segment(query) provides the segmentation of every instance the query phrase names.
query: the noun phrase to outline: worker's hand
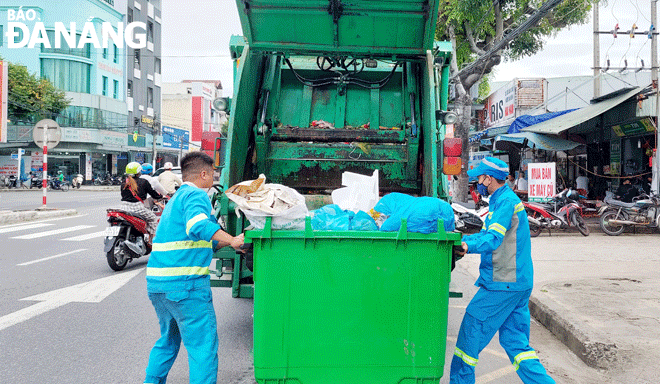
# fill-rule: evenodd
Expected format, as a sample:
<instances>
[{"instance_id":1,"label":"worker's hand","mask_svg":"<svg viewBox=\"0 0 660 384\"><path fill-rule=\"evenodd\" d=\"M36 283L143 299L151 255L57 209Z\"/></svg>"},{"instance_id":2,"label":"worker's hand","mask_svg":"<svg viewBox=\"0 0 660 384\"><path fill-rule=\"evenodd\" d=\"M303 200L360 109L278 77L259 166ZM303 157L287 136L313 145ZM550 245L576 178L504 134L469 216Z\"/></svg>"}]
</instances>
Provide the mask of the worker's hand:
<instances>
[{"instance_id":1,"label":"worker's hand","mask_svg":"<svg viewBox=\"0 0 660 384\"><path fill-rule=\"evenodd\" d=\"M244 235L242 232L240 235L233 237L233 238L229 245L233 248L238 252L241 253L245 253L245 250L239 248L244 244Z\"/></svg>"},{"instance_id":2,"label":"worker's hand","mask_svg":"<svg viewBox=\"0 0 660 384\"><path fill-rule=\"evenodd\" d=\"M467 253L468 249L468 245L464 242L463 241L461 245L462 247L462 253L460 250L456 249L456 253L461 256L465 255Z\"/></svg>"}]
</instances>

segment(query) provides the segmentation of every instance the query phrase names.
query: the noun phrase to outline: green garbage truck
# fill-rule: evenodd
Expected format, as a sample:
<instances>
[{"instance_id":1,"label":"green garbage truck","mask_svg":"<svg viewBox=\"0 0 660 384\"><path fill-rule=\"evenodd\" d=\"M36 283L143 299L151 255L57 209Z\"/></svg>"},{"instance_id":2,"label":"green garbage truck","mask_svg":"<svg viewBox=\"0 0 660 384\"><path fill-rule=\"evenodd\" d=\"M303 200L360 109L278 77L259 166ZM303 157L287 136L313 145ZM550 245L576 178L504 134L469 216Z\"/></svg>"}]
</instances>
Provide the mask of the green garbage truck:
<instances>
[{"instance_id":1,"label":"green garbage truck","mask_svg":"<svg viewBox=\"0 0 660 384\"><path fill-rule=\"evenodd\" d=\"M452 116L448 109L449 60L452 52L450 43L434 41L439 0L236 0L244 36L233 36L229 45L234 65L234 92L231 98L213 104L229 113L227 137L216 141L216 162L221 178L213 199L214 211L229 233L240 234L249 224L223 192L232 185L266 175L268 182L283 184L305 195L310 210L329 203L328 194L341 186L343 171L369 175L379 169L380 193L397 192L448 199L448 175L460 173L460 140L445 137L445 129ZM256 380L260 383L295 384L332 383L436 383L443 374L452 247L460 244L460 233L446 232L441 220L435 234L408 233L405 220L397 232L361 231L315 231L307 218L304 230L275 230L268 219L263 229L246 231L246 243L252 243L252 251L242 255L226 249L216 251L212 286L231 288L233 297L254 298L254 360Z\"/></svg>"}]
</instances>

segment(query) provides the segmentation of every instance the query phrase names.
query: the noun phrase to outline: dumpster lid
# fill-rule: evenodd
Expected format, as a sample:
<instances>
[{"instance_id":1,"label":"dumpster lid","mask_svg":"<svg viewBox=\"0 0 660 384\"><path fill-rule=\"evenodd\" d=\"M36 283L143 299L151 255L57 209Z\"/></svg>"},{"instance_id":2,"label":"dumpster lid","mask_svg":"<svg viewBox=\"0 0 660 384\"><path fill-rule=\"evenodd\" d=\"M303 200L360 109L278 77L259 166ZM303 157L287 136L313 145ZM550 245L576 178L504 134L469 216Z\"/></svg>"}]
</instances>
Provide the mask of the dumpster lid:
<instances>
[{"instance_id":1,"label":"dumpster lid","mask_svg":"<svg viewBox=\"0 0 660 384\"><path fill-rule=\"evenodd\" d=\"M415 56L425 55L426 50L432 49L438 10L438 0L236 0L244 34L251 49L297 54L319 55L345 55L369 57Z\"/></svg>"}]
</instances>

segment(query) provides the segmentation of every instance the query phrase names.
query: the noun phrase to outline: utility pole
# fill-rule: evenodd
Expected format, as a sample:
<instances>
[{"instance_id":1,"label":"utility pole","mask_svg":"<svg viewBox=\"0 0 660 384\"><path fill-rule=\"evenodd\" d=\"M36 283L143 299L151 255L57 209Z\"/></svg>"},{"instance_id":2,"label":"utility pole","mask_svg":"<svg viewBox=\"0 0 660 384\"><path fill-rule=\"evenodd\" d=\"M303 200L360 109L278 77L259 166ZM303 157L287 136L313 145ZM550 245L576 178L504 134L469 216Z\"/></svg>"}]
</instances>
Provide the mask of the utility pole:
<instances>
[{"instance_id":1,"label":"utility pole","mask_svg":"<svg viewBox=\"0 0 660 384\"><path fill-rule=\"evenodd\" d=\"M601 95L600 65L600 46L599 42L600 40L598 30L599 32L599 3L595 3L593 6L593 48L593 67L594 75L593 82L594 92L593 94L595 99Z\"/></svg>"},{"instance_id":2,"label":"utility pole","mask_svg":"<svg viewBox=\"0 0 660 384\"><path fill-rule=\"evenodd\" d=\"M158 131L158 125L154 118L152 133L152 165L155 170L156 168L156 161L157 157L156 142Z\"/></svg>"},{"instance_id":3,"label":"utility pole","mask_svg":"<svg viewBox=\"0 0 660 384\"><path fill-rule=\"evenodd\" d=\"M183 147L183 141L184 137L183 135L179 137L180 143L180 152L178 160L178 164L179 168L181 166L181 162Z\"/></svg>"},{"instance_id":4,"label":"utility pole","mask_svg":"<svg viewBox=\"0 0 660 384\"><path fill-rule=\"evenodd\" d=\"M660 151L658 148L660 145L660 130L659 126L660 122L660 88L658 82L658 71L657 48L657 35L653 32L658 29L656 28L657 14L657 0L651 0L651 23L654 29L655 30L650 31L652 36L651 48L652 62L652 84L656 91L656 156L653 162L653 169L655 169L655 187L656 193L660 192Z\"/></svg>"}]
</instances>

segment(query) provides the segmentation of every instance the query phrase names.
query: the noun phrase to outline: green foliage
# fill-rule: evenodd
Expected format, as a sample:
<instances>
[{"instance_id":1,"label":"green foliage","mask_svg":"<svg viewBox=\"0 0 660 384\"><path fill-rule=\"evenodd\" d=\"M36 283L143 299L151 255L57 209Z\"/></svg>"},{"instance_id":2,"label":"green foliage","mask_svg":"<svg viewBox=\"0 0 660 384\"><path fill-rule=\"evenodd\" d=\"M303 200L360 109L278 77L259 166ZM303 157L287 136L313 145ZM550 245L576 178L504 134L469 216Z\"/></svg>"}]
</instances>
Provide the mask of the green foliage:
<instances>
[{"instance_id":1,"label":"green foliage","mask_svg":"<svg viewBox=\"0 0 660 384\"><path fill-rule=\"evenodd\" d=\"M467 36L467 28L471 28L475 44L481 50L486 51L497 41L495 7L492 0L441 0L438 23L436 27L436 38L449 41L449 26L453 26L457 38L455 52L459 69L466 64L475 60L478 55L471 49ZM558 5L535 27L530 29L516 38L501 54L505 58L514 60L535 54L543 48L545 38L552 36L562 29L568 26L586 23L594 0L564 0ZM503 26L505 34L519 26L543 4L546 0L500 0Z\"/></svg>"},{"instance_id":2,"label":"green foliage","mask_svg":"<svg viewBox=\"0 0 660 384\"><path fill-rule=\"evenodd\" d=\"M491 91L490 82L491 84L492 76L488 75L485 75L481 80L478 85L478 102L481 103L486 97L490 95Z\"/></svg>"},{"instance_id":3,"label":"green foliage","mask_svg":"<svg viewBox=\"0 0 660 384\"><path fill-rule=\"evenodd\" d=\"M54 119L63 110L69 105L69 101L66 97L64 92L54 87L51 82L44 78L40 78L28 72L27 68L19 64L9 63L8 74L8 114L11 119L23 122L36 122L44 118L49 118Z\"/></svg>"}]
</instances>

